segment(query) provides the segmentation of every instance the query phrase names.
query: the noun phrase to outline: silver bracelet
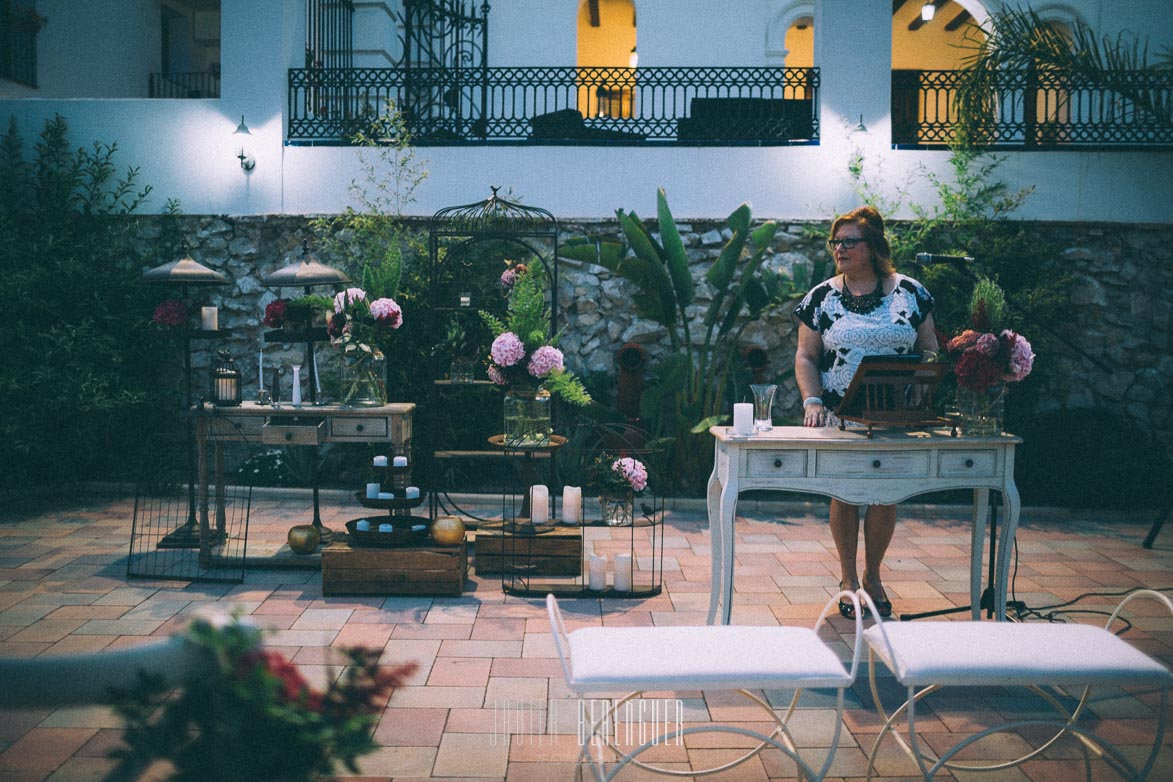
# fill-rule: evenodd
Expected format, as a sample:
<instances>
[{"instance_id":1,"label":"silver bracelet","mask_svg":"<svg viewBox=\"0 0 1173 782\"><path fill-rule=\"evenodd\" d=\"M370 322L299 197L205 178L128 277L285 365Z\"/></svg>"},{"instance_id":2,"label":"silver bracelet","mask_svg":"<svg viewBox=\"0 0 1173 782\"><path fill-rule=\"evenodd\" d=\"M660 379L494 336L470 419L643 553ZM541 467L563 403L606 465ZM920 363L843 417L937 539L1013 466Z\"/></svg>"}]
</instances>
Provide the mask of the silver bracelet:
<instances>
[{"instance_id":1,"label":"silver bracelet","mask_svg":"<svg viewBox=\"0 0 1173 782\"><path fill-rule=\"evenodd\" d=\"M809 407L814 405L818 405L823 406L823 401L821 397L815 396L811 396L813 397L808 397L803 400L803 408Z\"/></svg>"}]
</instances>

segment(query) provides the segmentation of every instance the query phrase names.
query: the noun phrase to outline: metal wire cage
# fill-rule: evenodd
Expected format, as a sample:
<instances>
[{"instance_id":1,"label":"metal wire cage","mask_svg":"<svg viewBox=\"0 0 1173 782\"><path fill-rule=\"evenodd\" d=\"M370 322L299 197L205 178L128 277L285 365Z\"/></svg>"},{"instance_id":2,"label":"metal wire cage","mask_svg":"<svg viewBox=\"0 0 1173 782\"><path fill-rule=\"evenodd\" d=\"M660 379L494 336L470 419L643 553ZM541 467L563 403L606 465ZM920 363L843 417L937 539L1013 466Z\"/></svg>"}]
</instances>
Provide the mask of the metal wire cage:
<instances>
[{"instance_id":1,"label":"metal wire cage","mask_svg":"<svg viewBox=\"0 0 1173 782\"><path fill-rule=\"evenodd\" d=\"M188 489L189 473L181 456L185 444L149 449L137 480L127 571L127 577L172 580L239 583L243 581L252 495L252 485L247 471L239 469L256 453L255 443L229 443L223 452L228 479L211 491L208 529L201 534L199 503Z\"/></svg>"}]
</instances>

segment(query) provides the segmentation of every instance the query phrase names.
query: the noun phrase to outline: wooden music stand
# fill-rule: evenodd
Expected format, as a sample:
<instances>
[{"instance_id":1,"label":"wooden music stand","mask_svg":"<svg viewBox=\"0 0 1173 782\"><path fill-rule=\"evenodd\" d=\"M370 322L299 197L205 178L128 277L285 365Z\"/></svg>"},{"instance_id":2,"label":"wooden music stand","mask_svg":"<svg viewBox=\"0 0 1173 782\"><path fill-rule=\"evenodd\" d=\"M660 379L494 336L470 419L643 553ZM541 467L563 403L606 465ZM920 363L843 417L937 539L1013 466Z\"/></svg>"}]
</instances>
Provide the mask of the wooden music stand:
<instances>
[{"instance_id":1,"label":"wooden music stand","mask_svg":"<svg viewBox=\"0 0 1173 782\"><path fill-rule=\"evenodd\" d=\"M923 363L916 357L892 356L865 356L857 370L836 412L840 430L844 429L848 421L866 425L868 438L873 438L873 426L903 427L950 426L952 435L957 436L956 422L940 416L934 410L935 393L948 368L937 362Z\"/></svg>"}]
</instances>

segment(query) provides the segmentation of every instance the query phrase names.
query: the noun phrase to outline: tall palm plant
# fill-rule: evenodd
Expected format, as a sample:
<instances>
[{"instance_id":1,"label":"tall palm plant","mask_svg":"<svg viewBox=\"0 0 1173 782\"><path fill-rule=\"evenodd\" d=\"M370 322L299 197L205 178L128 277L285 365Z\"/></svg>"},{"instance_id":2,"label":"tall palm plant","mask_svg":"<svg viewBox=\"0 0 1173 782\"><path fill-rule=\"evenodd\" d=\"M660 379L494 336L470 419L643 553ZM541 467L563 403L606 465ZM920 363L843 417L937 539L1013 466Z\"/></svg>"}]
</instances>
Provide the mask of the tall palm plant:
<instances>
[{"instance_id":1,"label":"tall palm plant","mask_svg":"<svg viewBox=\"0 0 1173 782\"><path fill-rule=\"evenodd\" d=\"M1004 89L1009 75L1050 73L1061 74L1073 83L1084 84L1114 96L1147 125L1173 126L1173 96L1162 77L1173 68L1173 50L1164 47L1150 64L1148 44L1130 33L1101 37L1083 22L1076 22L1068 29L1047 23L1034 10L1008 7L991 16L985 27L972 29L967 35L965 47L971 52L962 59L964 74L957 93L960 144L979 145L995 140L988 119L995 116L999 90ZM1028 90L1034 77L1030 76L1025 83Z\"/></svg>"}]
</instances>

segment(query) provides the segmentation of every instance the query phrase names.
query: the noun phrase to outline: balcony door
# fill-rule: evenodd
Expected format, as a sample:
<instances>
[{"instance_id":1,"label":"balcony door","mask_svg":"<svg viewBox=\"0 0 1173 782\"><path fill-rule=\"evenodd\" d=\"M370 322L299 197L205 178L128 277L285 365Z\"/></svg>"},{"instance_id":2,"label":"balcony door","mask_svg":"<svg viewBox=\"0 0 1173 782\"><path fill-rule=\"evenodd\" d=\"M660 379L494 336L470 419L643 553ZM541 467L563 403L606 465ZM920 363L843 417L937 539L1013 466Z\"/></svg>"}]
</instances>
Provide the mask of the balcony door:
<instances>
[{"instance_id":1,"label":"balcony door","mask_svg":"<svg viewBox=\"0 0 1173 782\"><path fill-rule=\"evenodd\" d=\"M635 103L635 76L638 63L636 13L634 0L580 0L577 29L577 64L579 76L578 109L585 117L628 119L632 117Z\"/></svg>"}]
</instances>

